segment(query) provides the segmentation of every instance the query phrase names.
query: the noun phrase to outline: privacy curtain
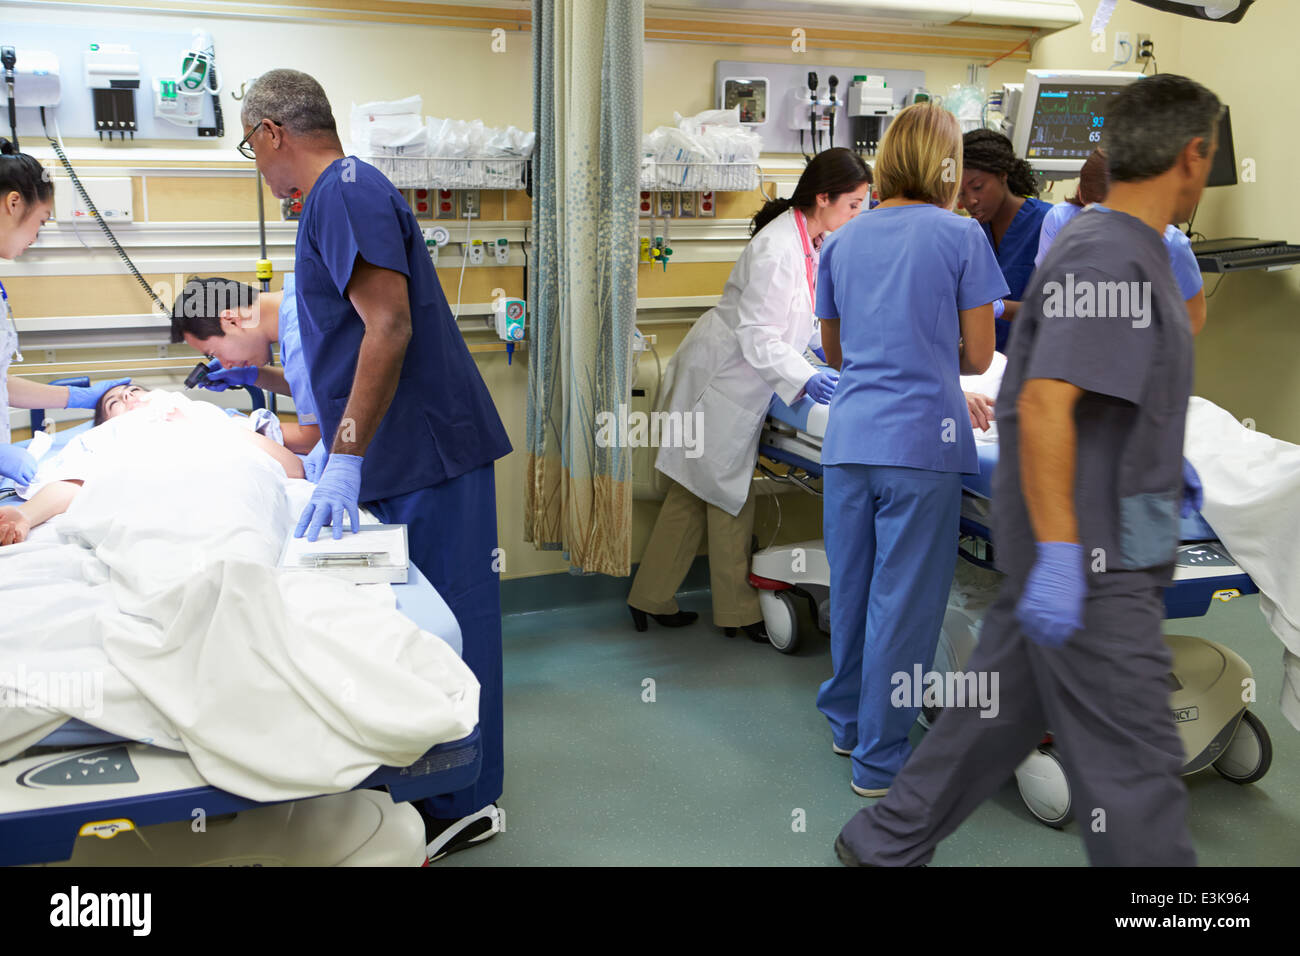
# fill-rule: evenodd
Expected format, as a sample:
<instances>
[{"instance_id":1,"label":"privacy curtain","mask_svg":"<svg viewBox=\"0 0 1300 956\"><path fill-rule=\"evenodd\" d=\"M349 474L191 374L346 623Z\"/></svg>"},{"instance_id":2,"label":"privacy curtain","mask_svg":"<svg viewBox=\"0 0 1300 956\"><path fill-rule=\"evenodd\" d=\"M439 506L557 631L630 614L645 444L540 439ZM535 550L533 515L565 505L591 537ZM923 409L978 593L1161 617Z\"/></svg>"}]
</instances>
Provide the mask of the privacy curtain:
<instances>
[{"instance_id":1,"label":"privacy curtain","mask_svg":"<svg viewBox=\"0 0 1300 956\"><path fill-rule=\"evenodd\" d=\"M637 301L637 211L641 140L643 0L533 0L534 103L533 252L528 287L532 323L527 417L526 538L540 549L563 550L575 570L623 576L630 572L632 498L631 449L599 446L597 438L600 413L616 414L630 396L630 343Z\"/></svg>"}]
</instances>

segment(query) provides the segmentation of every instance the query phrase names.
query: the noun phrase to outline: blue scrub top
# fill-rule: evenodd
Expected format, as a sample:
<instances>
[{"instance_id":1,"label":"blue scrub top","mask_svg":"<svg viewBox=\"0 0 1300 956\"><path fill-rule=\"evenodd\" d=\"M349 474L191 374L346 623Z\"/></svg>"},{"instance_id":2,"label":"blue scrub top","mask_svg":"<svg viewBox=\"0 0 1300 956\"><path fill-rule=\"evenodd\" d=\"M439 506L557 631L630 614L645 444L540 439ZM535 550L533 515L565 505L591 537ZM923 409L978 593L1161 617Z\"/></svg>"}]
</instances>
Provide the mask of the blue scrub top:
<instances>
[{"instance_id":1,"label":"blue scrub top","mask_svg":"<svg viewBox=\"0 0 1300 956\"><path fill-rule=\"evenodd\" d=\"M1007 298L1019 302L1034 270L1042 223L1053 204L1027 196L1003 237L1001 243L995 250L997 262L1010 290ZM1009 320L998 318L996 322L996 350L1005 352L1011 325ZM989 244L993 249L993 238L991 226L980 224Z\"/></svg>"},{"instance_id":2,"label":"blue scrub top","mask_svg":"<svg viewBox=\"0 0 1300 956\"><path fill-rule=\"evenodd\" d=\"M363 459L360 501L374 501L441 484L508 454L511 447L493 402L448 306L415 216L396 188L373 165L346 156L327 166L307 195L298 229L296 249L297 304L301 342L324 440L329 444L337 430L351 391L365 325L345 293L357 260L400 273L407 278L412 332L392 401Z\"/></svg>"},{"instance_id":3,"label":"blue scrub top","mask_svg":"<svg viewBox=\"0 0 1300 956\"><path fill-rule=\"evenodd\" d=\"M302 352L301 341L298 325L298 314L294 273L285 276L279 316L279 337L280 359L286 380L290 387L299 424L314 426L319 423L305 358Z\"/></svg>"},{"instance_id":4,"label":"blue scrub top","mask_svg":"<svg viewBox=\"0 0 1300 956\"><path fill-rule=\"evenodd\" d=\"M1189 238L1173 224L1166 227L1163 238L1172 271L1184 300L1191 299L1203 289L1203 278ZM1085 208L1069 202L1055 204L1044 219L1035 264L1040 264L1061 230ZM1113 211L1102 205L1098 204L1092 207L1105 212Z\"/></svg>"},{"instance_id":5,"label":"blue scrub top","mask_svg":"<svg viewBox=\"0 0 1300 956\"><path fill-rule=\"evenodd\" d=\"M822 248L817 289L817 316L838 321L843 360L840 378L832 400L822 459L824 465L857 464L900 466L943 472L979 473L975 444L959 376L960 311L981 306L1008 295L1008 287L990 247L975 221L928 204L879 208L859 216L836 231Z\"/></svg>"}]
</instances>

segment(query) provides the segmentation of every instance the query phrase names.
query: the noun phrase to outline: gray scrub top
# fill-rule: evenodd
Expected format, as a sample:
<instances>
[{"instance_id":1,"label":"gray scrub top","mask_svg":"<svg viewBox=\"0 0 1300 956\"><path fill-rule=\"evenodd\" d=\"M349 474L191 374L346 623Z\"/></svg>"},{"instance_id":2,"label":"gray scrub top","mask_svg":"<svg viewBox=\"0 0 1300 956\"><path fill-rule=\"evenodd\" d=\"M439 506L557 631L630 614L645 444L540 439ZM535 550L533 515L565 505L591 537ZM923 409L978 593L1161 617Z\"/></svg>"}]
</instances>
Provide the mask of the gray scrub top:
<instances>
[{"instance_id":1,"label":"gray scrub top","mask_svg":"<svg viewBox=\"0 0 1300 956\"><path fill-rule=\"evenodd\" d=\"M1036 378L1064 380L1085 391L1076 407L1077 450L1074 497L1080 536L1090 568L1143 572L1139 583L1164 585L1171 580L1179 530L1184 424L1193 378L1192 338L1185 304L1172 273L1162 235L1137 219L1116 211L1085 210L1059 238L1030 281L1012 330L1006 370L996 404L1000 441L999 463L994 476L993 531L999 569L1022 581L1035 561L1035 541L1021 487L1018 398L1025 381Z\"/></svg>"}]
</instances>

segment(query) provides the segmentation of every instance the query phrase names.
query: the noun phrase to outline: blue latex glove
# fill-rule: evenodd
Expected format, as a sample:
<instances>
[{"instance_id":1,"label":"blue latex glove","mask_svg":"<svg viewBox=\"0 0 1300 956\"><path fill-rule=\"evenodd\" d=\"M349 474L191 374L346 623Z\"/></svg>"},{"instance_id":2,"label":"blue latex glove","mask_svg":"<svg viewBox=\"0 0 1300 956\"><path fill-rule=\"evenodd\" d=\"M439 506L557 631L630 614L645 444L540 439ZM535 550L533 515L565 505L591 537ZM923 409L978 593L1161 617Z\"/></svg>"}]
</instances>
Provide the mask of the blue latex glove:
<instances>
[{"instance_id":1,"label":"blue latex glove","mask_svg":"<svg viewBox=\"0 0 1300 956\"><path fill-rule=\"evenodd\" d=\"M805 391L807 395L820 404L829 404L839 380L839 374L829 369L822 369L815 373L807 382L805 386Z\"/></svg>"},{"instance_id":2,"label":"blue latex glove","mask_svg":"<svg viewBox=\"0 0 1300 956\"><path fill-rule=\"evenodd\" d=\"M1001 298L993 302L995 320L1003 317L1006 309L1004 301Z\"/></svg>"},{"instance_id":3,"label":"blue latex glove","mask_svg":"<svg viewBox=\"0 0 1300 956\"><path fill-rule=\"evenodd\" d=\"M318 441L313 448L304 459L305 478L313 483L318 482L328 458L328 454L322 441Z\"/></svg>"},{"instance_id":4,"label":"blue latex glove","mask_svg":"<svg viewBox=\"0 0 1300 956\"><path fill-rule=\"evenodd\" d=\"M814 355L822 362L826 362L826 356L824 350L818 347L813 347L811 350Z\"/></svg>"},{"instance_id":5,"label":"blue latex glove","mask_svg":"<svg viewBox=\"0 0 1300 956\"><path fill-rule=\"evenodd\" d=\"M14 480L17 485L24 487L29 486L36 473L38 463L26 449L3 443L0 447L0 478L9 478Z\"/></svg>"},{"instance_id":6,"label":"blue latex glove","mask_svg":"<svg viewBox=\"0 0 1300 956\"><path fill-rule=\"evenodd\" d=\"M1087 585L1082 545L1068 542L1037 542L1037 561L1031 570L1016 608L1016 616L1025 634L1037 644L1052 647L1061 647L1075 631L1082 628L1084 607Z\"/></svg>"},{"instance_id":7,"label":"blue latex glove","mask_svg":"<svg viewBox=\"0 0 1300 956\"><path fill-rule=\"evenodd\" d=\"M206 379L200 383L201 387L218 392L223 391L230 387L241 387L255 384L260 370L255 366L236 368L225 368L218 359L212 359L208 366L210 370Z\"/></svg>"},{"instance_id":8,"label":"blue latex glove","mask_svg":"<svg viewBox=\"0 0 1300 956\"><path fill-rule=\"evenodd\" d=\"M95 409L102 396L112 388L130 383L131 378L124 378L113 381L94 383L88 387L68 386L69 394L66 408L89 409Z\"/></svg>"},{"instance_id":9,"label":"blue latex glove","mask_svg":"<svg viewBox=\"0 0 1300 956\"><path fill-rule=\"evenodd\" d=\"M1183 486L1181 508L1181 516L1185 518L1190 517L1201 509L1204 501L1203 488L1199 475L1189 461L1184 457L1183 462Z\"/></svg>"},{"instance_id":10,"label":"blue latex glove","mask_svg":"<svg viewBox=\"0 0 1300 956\"><path fill-rule=\"evenodd\" d=\"M309 541L316 541L322 526L331 525L334 539L341 539L343 532L343 518L346 511L354 533L359 530L359 517L358 504L361 480L362 456L330 454L308 506L304 509L295 531L295 538L305 535Z\"/></svg>"}]
</instances>

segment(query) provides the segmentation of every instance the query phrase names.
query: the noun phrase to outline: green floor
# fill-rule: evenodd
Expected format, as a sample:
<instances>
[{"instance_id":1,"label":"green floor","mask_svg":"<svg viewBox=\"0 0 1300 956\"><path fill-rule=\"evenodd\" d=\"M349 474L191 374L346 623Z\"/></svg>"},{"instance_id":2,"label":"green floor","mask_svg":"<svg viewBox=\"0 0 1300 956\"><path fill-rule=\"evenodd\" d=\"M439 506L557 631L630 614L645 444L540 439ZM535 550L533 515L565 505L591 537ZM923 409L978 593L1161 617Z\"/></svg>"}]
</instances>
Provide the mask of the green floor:
<instances>
[{"instance_id":1,"label":"green floor","mask_svg":"<svg viewBox=\"0 0 1300 956\"><path fill-rule=\"evenodd\" d=\"M508 812L508 833L439 865L837 865L831 845L842 823L867 802L850 791L848 760L832 754L827 726L812 704L817 686L830 672L829 642L804 621L805 646L792 657L741 638L729 640L708 624L636 634L621 601L509 616L505 620L506 786L502 805ZM1257 712L1272 735L1275 761L1267 776L1252 786L1235 786L1211 770L1189 778L1191 831L1202 865L1300 865L1300 736L1277 710L1282 646L1266 627L1255 597L1214 607L1206 617L1170 624L1169 630L1223 641L1253 664L1259 686ZM1033 820L1010 781L939 848L933 865L1085 865L1077 822L1058 832ZM682 607L708 613L708 592L685 594ZM653 680L654 702L643 702L646 679Z\"/></svg>"}]
</instances>

